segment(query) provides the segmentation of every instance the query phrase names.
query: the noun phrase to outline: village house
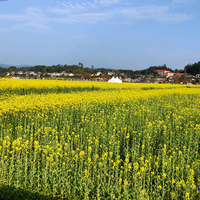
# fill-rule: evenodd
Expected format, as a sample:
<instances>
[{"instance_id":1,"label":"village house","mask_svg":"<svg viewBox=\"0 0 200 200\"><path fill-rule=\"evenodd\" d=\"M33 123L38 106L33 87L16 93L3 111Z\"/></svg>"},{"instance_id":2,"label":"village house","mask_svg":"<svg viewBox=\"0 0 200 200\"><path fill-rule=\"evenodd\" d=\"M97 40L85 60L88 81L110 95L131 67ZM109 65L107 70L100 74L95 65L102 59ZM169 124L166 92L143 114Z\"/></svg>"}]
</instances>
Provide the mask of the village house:
<instances>
[{"instance_id":1,"label":"village house","mask_svg":"<svg viewBox=\"0 0 200 200\"><path fill-rule=\"evenodd\" d=\"M173 77L175 73L173 72L167 71L169 72L165 72L165 77L168 78Z\"/></svg>"},{"instance_id":2,"label":"village house","mask_svg":"<svg viewBox=\"0 0 200 200\"><path fill-rule=\"evenodd\" d=\"M196 74L196 78L200 78L200 74Z\"/></svg>"},{"instance_id":3,"label":"village house","mask_svg":"<svg viewBox=\"0 0 200 200\"><path fill-rule=\"evenodd\" d=\"M180 73L174 73L174 76L172 77L177 78L179 78L183 75Z\"/></svg>"},{"instance_id":4,"label":"village house","mask_svg":"<svg viewBox=\"0 0 200 200\"><path fill-rule=\"evenodd\" d=\"M9 74L11 75L15 75L16 73L17 72L13 71Z\"/></svg>"},{"instance_id":5,"label":"village house","mask_svg":"<svg viewBox=\"0 0 200 200\"><path fill-rule=\"evenodd\" d=\"M167 78L179 78L184 74L179 73L175 73L167 70L159 69L154 71L157 72L158 72L159 75L162 76L166 77Z\"/></svg>"},{"instance_id":6,"label":"village house","mask_svg":"<svg viewBox=\"0 0 200 200\"><path fill-rule=\"evenodd\" d=\"M103 72L97 72L95 76L100 76L102 73Z\"/></svg>"},{"instance_id":7,"label":"village house","mask_svg":"<svg viewBox=\"0 0 200 200\"><path fill-rule=\"evenodd\" d=\"M16 73L19 75L22 75L23 73L24 72L20 71Z\"/></svg>"},{"instance_id":8,"label":"village house","mask_svg":"<svg viewBox=\"0 0 200 200\"><path fill-rule=\"evenodd\" d=\"M108 73L109 76L112 76L114 73L110 71Z\"/></svg>"},{"instance_id":9,"label":"village house","mask_svg":"<svg viewBox=\"0 0 200 200\"><path fill-rule=\"evenodd\" d=\"M25 72L26 76L34 75L36 73L33 71L27 71Z\"/></svg>"},{"instance_id":10,"label":"village house","mask_svg":"<svg viewBox=\"0 0 200 200\"><path fill-rule=\"evenodd\" d=\"M75 75L72 73L67 73L69 77L70 76L71 77Z\"/></svg>"},{"instance_id":11,"label":"village house","mask_svg":"<svg viewBox=\"0 0 200 200\"><path fill-rule=\"evenodd\" d=\"M156 72L161 76L167 76L167 74L171 75L170 73L172 73L170 71L162 69L158 69L154 71ZM173 76L174 75L172 75L172 76Z\"/></svg>"}]
</instances>

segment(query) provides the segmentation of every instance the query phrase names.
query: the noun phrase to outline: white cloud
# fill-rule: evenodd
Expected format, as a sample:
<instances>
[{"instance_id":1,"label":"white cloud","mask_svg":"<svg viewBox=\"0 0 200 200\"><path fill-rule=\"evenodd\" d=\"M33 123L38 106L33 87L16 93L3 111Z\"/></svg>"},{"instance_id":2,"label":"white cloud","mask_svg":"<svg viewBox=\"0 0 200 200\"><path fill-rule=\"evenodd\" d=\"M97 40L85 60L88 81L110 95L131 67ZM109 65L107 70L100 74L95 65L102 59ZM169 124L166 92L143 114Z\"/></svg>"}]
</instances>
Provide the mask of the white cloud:
<instances>
[{"instance_id":1,"label":"white cloud","mask_svg":"<svg viewBox=\"0 0 200 200\"><path fill-rule=\"evenodd\" d=\"M90 13L74 14L67 17L57 18L48 18L45 20L51 22L64 23L92 23L92 24L96 23L100 21L104 21L112 17L114 13L112 12L103 12L99 13Z\"/></svg>"},{"instance_id":2,"label":"white cloud","mask_svg":"<svg viewBox=\"0 0 200 200\"><path fill-rule=\"evenodd\" d=\"M9 14L0 14L0 21L21 21L25 20L25 16L21 15Z\"/></svg>"},{"instance_id":3,"label":"white cloud","mask_svg":"<svg viewBox=\"0 0 200 200\"><path fill-rule=\"evenodd\" d=\"M86 3L75 3L70 2L66 3L63 3L57 6L52 7L48 7L47 12L51 12L57 14L65 14L76 13L85 12L90 5Z\"/></svg>"},{"instance_id":4,"label":"white cloud","mask_svg":"<svg viewBox=\"0 0 200 200\"><path fill-rule=\"evenodd\" d=\"M170 10L168 6L142 6L144 7L126 8L118 11L118 12L128 17L129 21L146 20L154 20L163 22L168 23L175 23L182 22L188 20L189 20L193 17L188 15L175 13L170 13Z\"/></svg>"},{"instance_id":5,"label":"white cloud","mask_svg":"<svg viewBox=\"0 0 200 200\"><path fill-rule=\"evenodd\" d=\"M179 23L193 19L192 18L192 16L183 14L168 14L164 15L157 20L160 21L167 23Z\"/></svg>"},{"instance_id":6,"label":"white cloud","mask_svg":"<svg viewBox=\"0 0 200 200\"><path fill-rule=\"evenodd\" d=\"M120 13L130 18L130 20L137 20L152 19L156 19L164 13L166 13L168 11L168 7L166 6L147 6L145 7L126 8L118 11Z\"/></svg>"},{"instance_id":7,"label":"white cloud","mask_svg":"<svg viewBox=\"0 0 200 200\"><path fill-rule=\"evenodd\" d=\"M35 7L28 7L28 8L24 10L22 14L17 14L19 15L13 14L0 14L0 20L3 21L10 21L15 23L14 25L8 28L1 28L0 32L13 30L20 29L31 31L32 31L36 30L40 32L48 32L53 30L47 25L45 13L39 8Z\"/></svg>"},{"instance_id":8,"label":"white cloud","mask_svg":"<svg viewBox=\"0 0 200 200\"><path fill-rule=\"evenodd\" d=\"M26 8L21 14L0 14L0 20L5 21L10 21L15 23L12 27L8 28L1 27L1 30L10 30L17 29L36 30L36 31L40 30L48 31L52 31L51 27L51 23L81 23L89 23L94 24L103 21L116 18L120 16L122 20L127 21L130 23L140 20L154 20L159 21L163 23L177 23L192 19L192 16L184 14L178 13L174 13L169 6L165 5L166 6L142 6L134 7L129 4L128 6L125 4L120 4L120 10L118 5L121 0L95 0L92 2L87 1L83 2L74 2L70 1L67 3L60 3L55 6L45 8L31 7ZM181 1L177 0L175 1ZM107 6L112 5L113 6Z\"/></svg>"},{"instance_id":9,"label":"white cloud","mask_svg":"<svg viewBox=\"0 0 200 200\"><path fill-rule=\"evenodd\" d=\"M123 0L94 0L94 3L100 4L106 6L113 4L115 4L120 2Z\"/></svg>"},{"instance_id":10,"label":"white cloud","mask_svg":"<svg viewBox=\"0 0 200 200\"><path fill-rule=\"evenodd\" d=\"M40 23L36 22L32 21L34 22L27 22L19 24L14 27L16 29L25 29L31 31L38 30L42 33L47 32L52 32L53 30L47 25Z\"/></svg>"},{"instance_id":11,"label":"white cloud","mask_svg":"<svg viewBox=\"0 0 200 200\"><path fill-rule=\"evenodd\" d=\"M194 0L173 0L173 3L189 3L193 1Z\"/></svg>"}]
</instances>

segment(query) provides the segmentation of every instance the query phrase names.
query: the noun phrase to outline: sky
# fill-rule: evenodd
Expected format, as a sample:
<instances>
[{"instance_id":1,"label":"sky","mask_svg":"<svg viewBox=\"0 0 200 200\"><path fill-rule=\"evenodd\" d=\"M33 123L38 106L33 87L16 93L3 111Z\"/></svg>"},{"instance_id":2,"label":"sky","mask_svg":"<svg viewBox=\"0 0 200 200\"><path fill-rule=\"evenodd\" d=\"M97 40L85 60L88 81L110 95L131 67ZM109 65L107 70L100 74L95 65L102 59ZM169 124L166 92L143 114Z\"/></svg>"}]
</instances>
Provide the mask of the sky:
<instances>
[{"instance_id":1,"label":"sky","mask_svg":"<svg viewBox=\"0 0 200 200\"><path fill-rule=\"evenodd\" d=\"M48 66L60 64L62 65L66 64L70 65L83 63L84 67L105 68L138 70L147 68L151 66L157 66L165 64L170 68L175 69L183 69L185 65L194 63L200 61L200 0L80 0L82 1L75 0L71 1L63 0L59 1L55 0L12 0L4 1L0 0L0 63L15 65L44 65Z\"/></svg>"}]
</instances>

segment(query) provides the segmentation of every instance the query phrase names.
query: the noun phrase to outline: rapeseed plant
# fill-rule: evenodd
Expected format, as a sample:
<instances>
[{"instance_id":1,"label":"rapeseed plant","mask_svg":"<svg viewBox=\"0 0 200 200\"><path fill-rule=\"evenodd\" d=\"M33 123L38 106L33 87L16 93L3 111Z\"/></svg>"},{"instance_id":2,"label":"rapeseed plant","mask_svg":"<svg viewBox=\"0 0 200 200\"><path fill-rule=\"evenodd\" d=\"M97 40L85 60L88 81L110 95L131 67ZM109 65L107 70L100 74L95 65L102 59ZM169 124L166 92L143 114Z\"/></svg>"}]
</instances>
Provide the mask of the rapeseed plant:
<instances>
[{"instance_id":1,"label":"rapeseed plant","mask_svg":"<svg viewBox=\"0 0 200 200\"><path fill-rule=\"evenodd\" d=\"M179 85L156 85L152 87L147 84L123 84L119 85L93 82L93 83L35 80L0 80L0 92L3 97L0 102L0 184L12 186L43 194L51 195L51 197L93 199L106 197L120 199L172 199L198 199L200 190L199 169L200 120L199 116L200 92L200 87L196 86L189 88ZM92 91L95 87L97 91Z\"/></svg>"}]
</instances>

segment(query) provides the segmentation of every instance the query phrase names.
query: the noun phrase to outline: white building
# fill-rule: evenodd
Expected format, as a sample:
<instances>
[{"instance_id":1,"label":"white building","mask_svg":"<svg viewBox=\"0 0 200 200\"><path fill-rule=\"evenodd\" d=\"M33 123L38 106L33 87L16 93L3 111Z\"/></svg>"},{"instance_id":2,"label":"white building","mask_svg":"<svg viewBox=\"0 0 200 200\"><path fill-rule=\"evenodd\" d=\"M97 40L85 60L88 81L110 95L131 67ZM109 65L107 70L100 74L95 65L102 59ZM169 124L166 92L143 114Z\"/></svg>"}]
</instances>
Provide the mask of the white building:
<instances>
[{"instance_id":1,"label":"white building","mask_svg":"<svg viewBox=\"0 0 200 200\"><path fill-rule=\"evenodd\" d=\"M108 74L109 76L113 75L113 72L109 71Z\"/></svg>"},{"instance_id":2,"label":"white building","mask_svg":"<svg viewBox=\"0 0 200 200\"><path fill-rule=\"evenodd\" d=\"M174 77L172 76L176 73L170 72L165 72L165 74L163 74L167 77L166 78Z\"/></svg>"},{"instance_id":3,"label":"white building","mask_svg":"<svg viewBox=\"0 0 200 200\"><path fill-rule=\"evenodd\" d=\"M102 73L103 72L97 72L96 76L100 76Z\"/></svg>"},{"instance_id":4,"label":"white building","mask_svg":"<svg viewBox=\"0 0 200 200\"><path fill-rule=\"evenodd\" d=\"M196 74L196 78L200 78L200 74Z\"/></svg>"}]
</instances>

